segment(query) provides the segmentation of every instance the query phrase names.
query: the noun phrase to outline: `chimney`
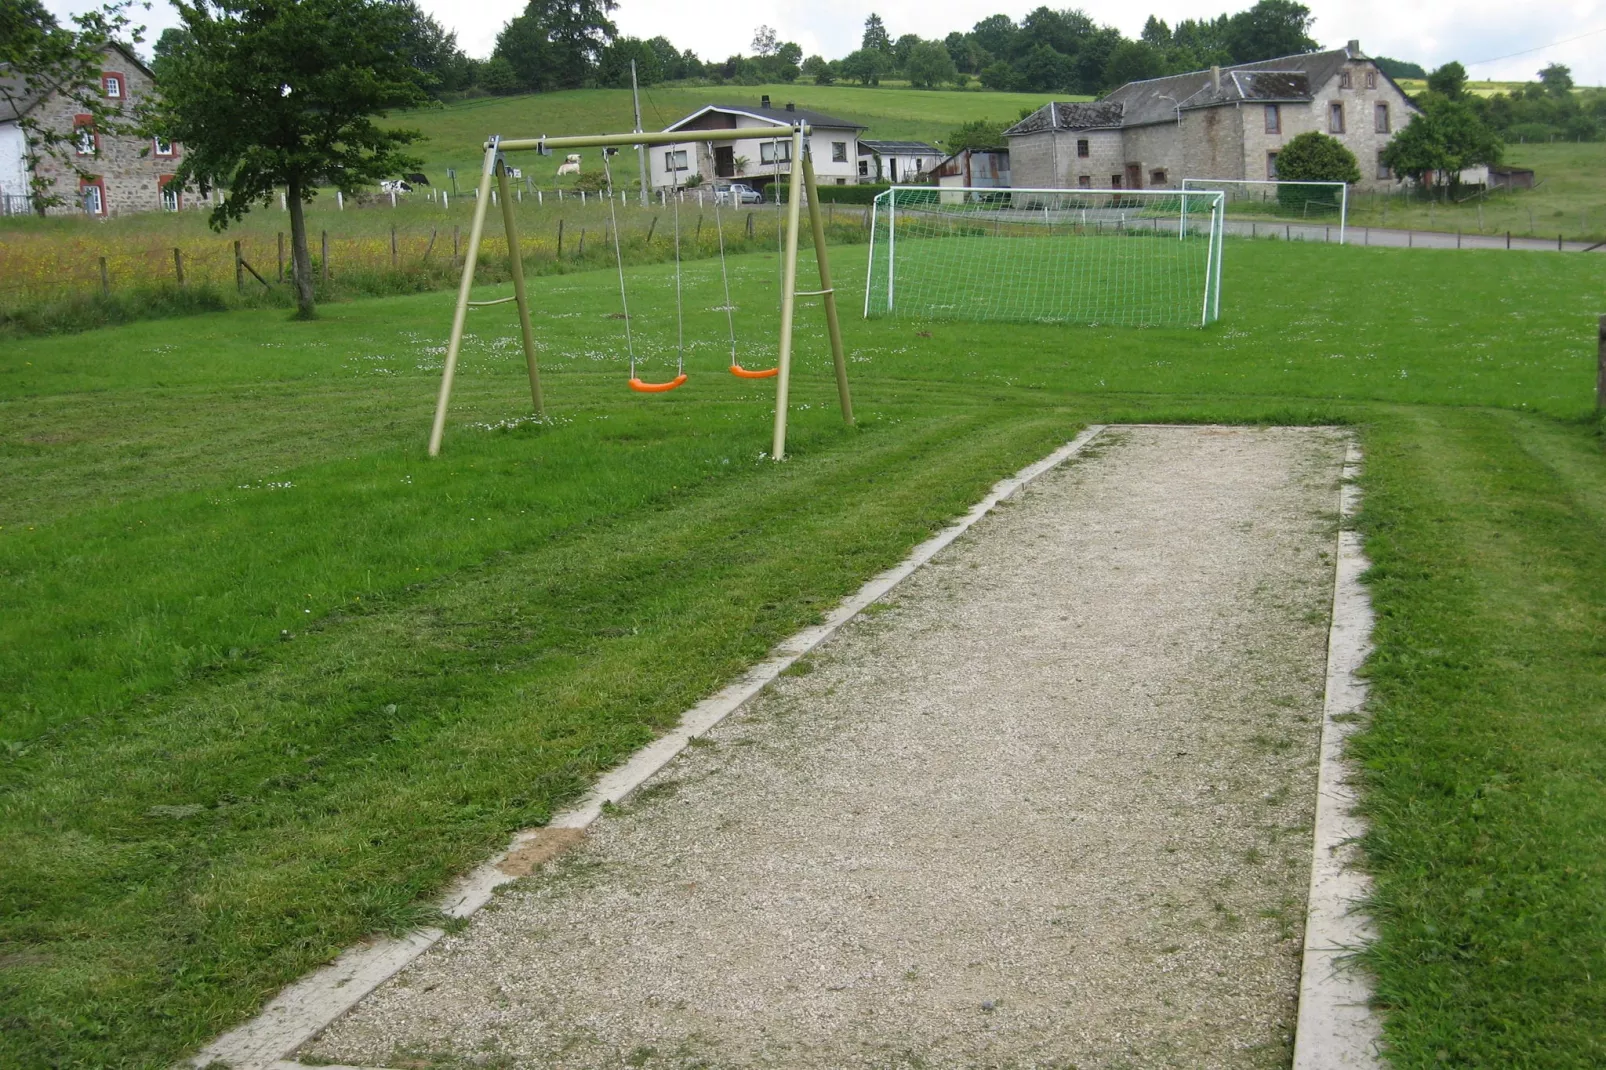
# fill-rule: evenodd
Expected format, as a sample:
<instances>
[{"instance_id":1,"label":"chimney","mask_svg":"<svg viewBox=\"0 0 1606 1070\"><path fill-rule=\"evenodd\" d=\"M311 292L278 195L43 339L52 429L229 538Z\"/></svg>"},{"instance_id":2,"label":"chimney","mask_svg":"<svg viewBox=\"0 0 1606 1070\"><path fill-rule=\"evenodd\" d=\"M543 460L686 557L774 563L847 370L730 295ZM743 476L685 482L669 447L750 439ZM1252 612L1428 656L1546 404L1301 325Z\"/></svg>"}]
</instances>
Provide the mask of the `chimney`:
<instances>
[{"instance_id":1,"label":"chimney","mask_svg":"<svg viewBox=\"0 0 1606 1070\"><path fill-rule=\"evenodd\" d=\"M1347 42L1347 48L1346 50L1351 58L1359 58L1362 54L1359 39L1352 39Z\"/></svg>"},{"instance_id":2,"label":"chimney","mask_svg":"<svg viewBox=\"0 0 1606 1070\"><path fill-rule=\"evenodd\" d=\"M795 102L787 102L784 109L788 112L796 112L796 107Z\"/></svg>"},{"instance_id":3,"label":"chimney","mask_svg":"<svg viewBox=\"0 0 1606 1070\"><path fill-rule=\"evenodd\" d=\"M1219 94L1221 91L1221 71L1219 65L1212 65L1210 69L1211 81L1212 88L1214 92Z\"/></svg>"},{"instance_id":4,"label":"chimney","mask_svg":"<svg viewBox=\"0 0 1606 1070\"><path fill-rule=\"evenodd\" d=\"M763 95L761 98L761 107L768 109L771 107L771 98L767 95Z\"/></svg>"}]
</instances>

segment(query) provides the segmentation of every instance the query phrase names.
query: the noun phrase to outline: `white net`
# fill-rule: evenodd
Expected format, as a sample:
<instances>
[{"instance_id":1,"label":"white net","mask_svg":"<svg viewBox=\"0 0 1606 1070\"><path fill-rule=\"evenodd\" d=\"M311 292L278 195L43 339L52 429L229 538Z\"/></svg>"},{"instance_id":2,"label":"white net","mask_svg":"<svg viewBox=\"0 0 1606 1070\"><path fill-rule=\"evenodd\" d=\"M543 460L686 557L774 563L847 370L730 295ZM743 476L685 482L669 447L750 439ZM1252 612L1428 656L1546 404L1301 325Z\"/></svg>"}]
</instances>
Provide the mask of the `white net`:
<instances>
[{"instance_id":1,"label":"white net","mask_svg":"<svg viewBox=\"0 0 1606 1070\"><path fill-rule=\"evenodd\" d=\"M1146 327L1198 325L1213 321L1219 313L1220 193L1209 192L989 189L896 187L879 195L874 203L865 314L1002 321L1080 323Z\"/></svg>"},{"instance_id":2,"label":"white net","mask_svg":"<svg viewBox=\"0 0 1606 1070\"><path fill-rule=\"evenodd\" d=\"M1211 179L1186 178L1182 183L1185 191L1222 192L1229 221L1239 218L1273 220L1279 222L1314 223L1342 225L1347 214L1347 183L1341 182Z\"/></svg>"}]
</instances>

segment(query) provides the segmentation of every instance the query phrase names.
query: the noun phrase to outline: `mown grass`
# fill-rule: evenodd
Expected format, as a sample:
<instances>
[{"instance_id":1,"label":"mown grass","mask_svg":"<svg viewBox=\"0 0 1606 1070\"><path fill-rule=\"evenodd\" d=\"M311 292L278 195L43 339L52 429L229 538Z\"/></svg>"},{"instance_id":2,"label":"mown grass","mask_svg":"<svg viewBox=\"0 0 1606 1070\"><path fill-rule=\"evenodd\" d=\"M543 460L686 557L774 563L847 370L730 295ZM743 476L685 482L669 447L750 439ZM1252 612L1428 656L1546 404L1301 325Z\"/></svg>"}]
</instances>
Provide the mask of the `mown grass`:
<instances>
[{"instance_id":1,"label":"mown grass","mask_svg":"<svg viewBox=\"0 0 1606 1070\"><path fill-rule=\"evenodd\" d=\"M591 778L1014 470L1097 419L1353 422L1370 449L1365 525L1378 567L1377 729L1366 738L1382 941L1375 954L1397 1066L1587 1066L1597 1061L1606 943L1600 672L1606 461L1590 421L1595 302L1606 272L1589 259L1230 242L1221 324L1208 330L848 320L859 428L841 426L816 309L801 319L790 461L767 462L771 387L729 377L719 276L712 261L686 269L690 384L662 398L630 394L612 273L584 272L532 281L552 422L526 422L522 363L508 305L475 312L443 458L422 457L452 298L438 293L338 304L304 325L266 308L4 344L0 360L0 845L0 1065L160 1067L248 1014L281 985L366 933L419 924L441 883L573 798ZM732 262L744 363L772 359L777 260L759 253ZM630 275L644 375L673 365L672 269L658 264ZM863 284L862 251L835 263L844 292Z\"/></svg>"}]
</instances>

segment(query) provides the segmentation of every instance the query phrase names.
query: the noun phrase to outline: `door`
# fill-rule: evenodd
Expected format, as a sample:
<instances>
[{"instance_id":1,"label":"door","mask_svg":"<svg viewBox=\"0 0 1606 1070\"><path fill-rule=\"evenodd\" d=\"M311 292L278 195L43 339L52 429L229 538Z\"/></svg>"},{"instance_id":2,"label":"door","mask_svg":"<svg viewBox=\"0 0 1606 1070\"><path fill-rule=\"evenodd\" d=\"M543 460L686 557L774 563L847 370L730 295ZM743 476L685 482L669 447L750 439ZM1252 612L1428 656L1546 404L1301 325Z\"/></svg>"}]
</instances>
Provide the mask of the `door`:
<instances>
[{"instance_id":1,"label":"door","mask_svg":"<svg viewBox=\"0 0 1606 1070\"><path fill-rule=\"evenodd\" d=\"M1126 168L1126 188L1135 190L1143 188L1142 177L1142 167L1140 163L1127 163Z\"/></svg>"},{"instance_id":2,"label":"door","mask_svg":"<svg viewBox=\"0 0 1606 1070\"><path fill-rule=\"evenodd\" d=\"M731 178L735 176L735 147L730 145L722 145L714 147L714 155L715 175L719 178Z\"/></svg>"}]
</instances>

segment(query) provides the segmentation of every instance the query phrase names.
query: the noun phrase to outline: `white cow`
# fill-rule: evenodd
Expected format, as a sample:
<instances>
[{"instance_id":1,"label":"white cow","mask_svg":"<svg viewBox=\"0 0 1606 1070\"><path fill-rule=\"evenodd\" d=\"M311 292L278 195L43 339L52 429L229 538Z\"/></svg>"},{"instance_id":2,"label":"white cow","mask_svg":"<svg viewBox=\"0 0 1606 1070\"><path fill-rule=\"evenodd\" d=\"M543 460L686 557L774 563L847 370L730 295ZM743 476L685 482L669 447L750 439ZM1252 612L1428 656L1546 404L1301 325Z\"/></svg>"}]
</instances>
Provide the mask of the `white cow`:
<instances>
[{"instance_id":1,"label":"white cow","mask_svg":"<svg viewBox=\"0 0 1606 1070\"><path fill-rule=\"evenodd\" d=\"M564 163L558 169L556 173L559 177L566 174L578 174L581 169L581 155L576 153L567 155Z\"/></svg>"}]
</instances>

